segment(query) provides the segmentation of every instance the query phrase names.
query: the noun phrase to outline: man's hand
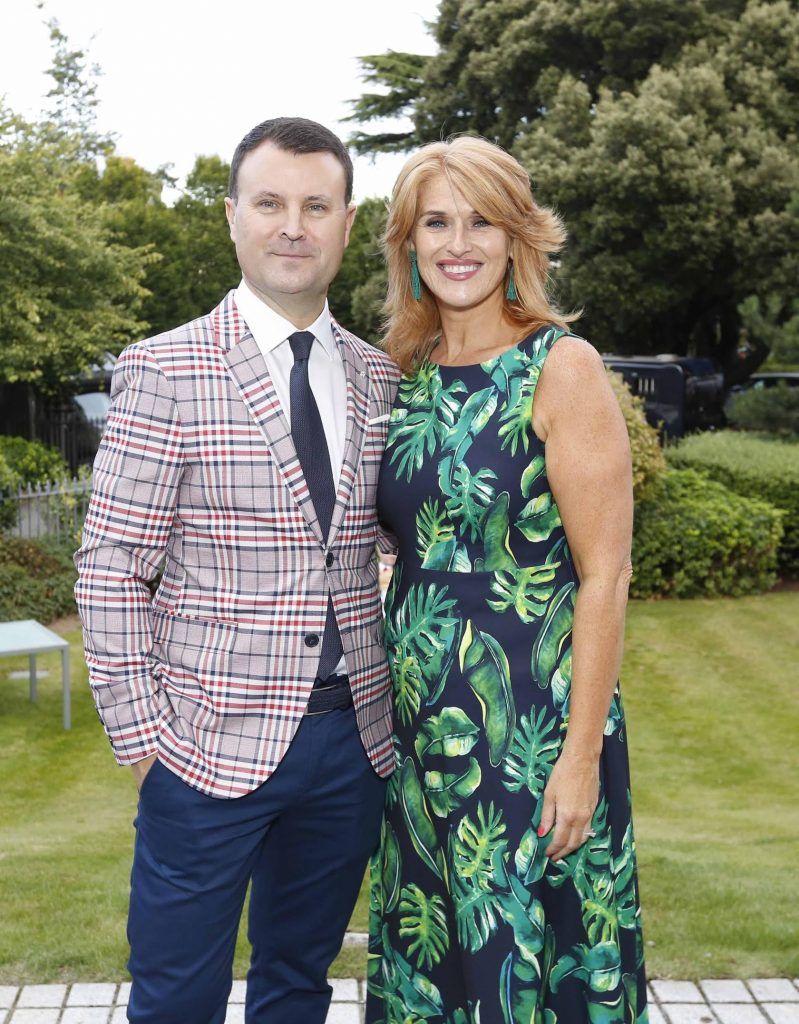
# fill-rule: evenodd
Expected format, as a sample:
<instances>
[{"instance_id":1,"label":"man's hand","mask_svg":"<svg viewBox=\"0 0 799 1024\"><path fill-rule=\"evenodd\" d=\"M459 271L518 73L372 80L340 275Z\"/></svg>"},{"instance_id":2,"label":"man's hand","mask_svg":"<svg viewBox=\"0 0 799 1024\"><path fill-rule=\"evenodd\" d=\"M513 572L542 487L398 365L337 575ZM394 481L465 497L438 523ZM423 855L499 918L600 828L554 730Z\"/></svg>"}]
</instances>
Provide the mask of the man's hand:
<instances>
[{"instance_id":1,"label":"man's hand","mask_svg":"<svg viewBox=\"0 0 799 1024\"><path fill-rule=\"evenodd\" d=\"M131 767L133 774L135 783L138 791L140 791L146 776L157 758L157 754L152 754L141 760L132 764Z\"/></svg>"}]
</instances>

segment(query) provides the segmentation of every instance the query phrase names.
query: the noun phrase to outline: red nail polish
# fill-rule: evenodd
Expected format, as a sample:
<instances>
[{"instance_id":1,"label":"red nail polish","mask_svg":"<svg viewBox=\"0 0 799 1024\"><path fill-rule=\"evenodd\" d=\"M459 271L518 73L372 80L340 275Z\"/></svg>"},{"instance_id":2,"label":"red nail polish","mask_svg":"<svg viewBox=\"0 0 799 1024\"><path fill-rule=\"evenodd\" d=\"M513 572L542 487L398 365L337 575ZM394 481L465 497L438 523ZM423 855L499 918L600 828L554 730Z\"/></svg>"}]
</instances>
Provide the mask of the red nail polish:
<instances>
[{"instance_id":1,"label":"red nail polish","mask_svg":"<svg viewBox=\"0 0 799 1024\"><path fill-rule=\"evenodd\" d=\"M539 826L538 831L537 829L537 834L539 838L542 837L546 834L546 830L542 827L544 826Z\"/></svg>"}]
</instances>

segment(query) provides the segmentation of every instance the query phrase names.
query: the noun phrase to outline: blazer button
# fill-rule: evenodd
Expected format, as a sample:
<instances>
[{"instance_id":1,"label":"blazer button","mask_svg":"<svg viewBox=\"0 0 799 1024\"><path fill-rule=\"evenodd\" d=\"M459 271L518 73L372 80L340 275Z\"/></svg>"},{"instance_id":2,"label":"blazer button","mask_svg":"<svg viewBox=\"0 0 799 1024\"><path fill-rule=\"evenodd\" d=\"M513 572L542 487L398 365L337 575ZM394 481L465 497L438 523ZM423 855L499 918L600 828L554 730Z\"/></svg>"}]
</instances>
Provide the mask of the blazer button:
<instances>
[{"instance_id":1,"label":"blazer button","mask_svg":"<svg viewBox=\"0 0 799 1024\"><path fill-rule=\"evenodd\" d=\"M319 636L316 634L309 634L304 637L304 642L307 647L312 648L319 644Z\"/></svg>"},{"instance_id":2,"label":"blazer button","mask_svg":"<svg viewBox=\"0 0 799 1024\"><path fill-rule=\"evenodd\" d=\"M333 553L328 553L325 559L325 563L326 567L331 568L334 563L335 559Z\"/></svg>"}]
</instances>

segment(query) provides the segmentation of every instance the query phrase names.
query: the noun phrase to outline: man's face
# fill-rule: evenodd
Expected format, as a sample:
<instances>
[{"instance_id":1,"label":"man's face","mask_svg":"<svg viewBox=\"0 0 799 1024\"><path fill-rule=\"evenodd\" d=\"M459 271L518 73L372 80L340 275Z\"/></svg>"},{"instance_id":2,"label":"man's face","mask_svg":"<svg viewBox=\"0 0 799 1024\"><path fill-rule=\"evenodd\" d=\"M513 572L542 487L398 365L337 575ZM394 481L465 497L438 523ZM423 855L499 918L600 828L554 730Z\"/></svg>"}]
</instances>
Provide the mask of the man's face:
<instances>
[{"instance_id":1,"label":"man's face","mask_svg":"<svg viewBox=\"0 0 799 1024\"><path fill-rule=\"evenodd\" d=\"M265 142L245 156L239 168L237 200L225 198L226 213L241 270L249 286L269 305L281 311L291 311L320 305L341 264L355 213L355 207L345 203L346 173L337 159L330 151L295 155Z\"/></svg>"}]
</instances>

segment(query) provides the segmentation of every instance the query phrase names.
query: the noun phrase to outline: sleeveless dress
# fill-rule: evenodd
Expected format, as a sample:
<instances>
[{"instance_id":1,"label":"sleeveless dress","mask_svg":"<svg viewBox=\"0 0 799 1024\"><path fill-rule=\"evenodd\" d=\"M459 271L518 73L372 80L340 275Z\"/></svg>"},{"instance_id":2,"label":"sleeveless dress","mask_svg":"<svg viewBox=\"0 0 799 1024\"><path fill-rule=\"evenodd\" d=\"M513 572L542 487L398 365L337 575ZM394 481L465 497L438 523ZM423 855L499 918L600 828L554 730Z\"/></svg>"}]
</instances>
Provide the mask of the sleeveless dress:
<instances>
[{"instance_id":1,"label":"sleeveless dress","mask_svg":"<svg viewBox=\"0 0 799 1024\"><path fill-rule=\"evenodd\" d=\"M600 764L600 796L591 827L597 834L567 858L552 864L543 854L552 836L538 837L543 790L560 750L568 721L571 672L571 629L578 580L558 510L548 484L544 446L531 429L534 392L547 352L564 331L547 325L496 358L473 366L445 367L428 361L402 379L391 418L378 489L379 518L399 539L398 559L386 599L385 643L393 682L396 771L391 776L379 847L372 860L366 1024L582 1024L645 1024L648 1020L624 719L618 689L608 715Z\"/></svg>"}]
</instances>

